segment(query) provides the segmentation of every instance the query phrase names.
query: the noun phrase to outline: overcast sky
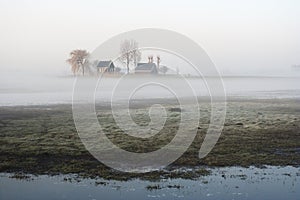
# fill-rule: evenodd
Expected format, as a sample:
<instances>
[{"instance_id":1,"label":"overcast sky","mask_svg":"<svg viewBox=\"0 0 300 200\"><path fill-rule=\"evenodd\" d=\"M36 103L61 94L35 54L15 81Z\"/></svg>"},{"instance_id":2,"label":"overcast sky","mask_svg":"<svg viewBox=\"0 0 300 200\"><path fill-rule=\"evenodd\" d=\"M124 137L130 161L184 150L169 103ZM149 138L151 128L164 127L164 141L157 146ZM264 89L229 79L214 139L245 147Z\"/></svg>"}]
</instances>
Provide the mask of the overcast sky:
<instances>
[{"instance_id":1,"label":"overcast sky","mask_svg":"<svg viewBox=\"0 0 300 200\"><path fill-rule=\"evenodd\" d=\"M96 0L53 0L49 1L33 0L0 0L0 71L38 72L63 74L69 72L69 67L65 62L71 49L81 48L93 51L102 42L119 33L140 28L164 28L182 33L198 43L204 48L220 70L225 73L259 74L264 73L280 73L285 70L289 71L292 64L300 64L300 0L254 0L250 1L230 0L218 1L214 0L200 1L152 0L148 1L128 0L110 0L106 1Z\"/></svg>"}]
</instances>

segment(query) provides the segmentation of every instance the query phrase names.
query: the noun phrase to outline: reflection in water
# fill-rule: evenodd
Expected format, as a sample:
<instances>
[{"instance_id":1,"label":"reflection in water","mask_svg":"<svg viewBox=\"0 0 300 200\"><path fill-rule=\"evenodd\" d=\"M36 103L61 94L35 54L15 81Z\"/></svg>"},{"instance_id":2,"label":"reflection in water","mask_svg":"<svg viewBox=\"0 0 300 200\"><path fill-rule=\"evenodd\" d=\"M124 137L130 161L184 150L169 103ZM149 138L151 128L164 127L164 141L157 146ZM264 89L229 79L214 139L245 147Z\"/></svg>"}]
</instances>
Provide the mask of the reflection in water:
<instances>
[{"instance_id":1,"label":"reflection in water","mask_svg":"<svg viewBox=\"0 0 300 200\"><path fill-rule=\"evenodd\" d=\"M99 179L95 180L89 179L79 180L71 176L56 176L52 177L44 176L33 177L35 180L18 180L9 178L10 174L2 174L0 178L0 199L57 199L148 199L268 199L272 200L281 199L297 199L300 195L300 168L288 167L269 167L261 169L252 167L248 168L232 167L220 168L212 169L212 175L199 178L198 180L194 180L170 179L153 182L138 180L134 180L125 182L115 181L110 181Z\"/></svg>"}]
</instances>

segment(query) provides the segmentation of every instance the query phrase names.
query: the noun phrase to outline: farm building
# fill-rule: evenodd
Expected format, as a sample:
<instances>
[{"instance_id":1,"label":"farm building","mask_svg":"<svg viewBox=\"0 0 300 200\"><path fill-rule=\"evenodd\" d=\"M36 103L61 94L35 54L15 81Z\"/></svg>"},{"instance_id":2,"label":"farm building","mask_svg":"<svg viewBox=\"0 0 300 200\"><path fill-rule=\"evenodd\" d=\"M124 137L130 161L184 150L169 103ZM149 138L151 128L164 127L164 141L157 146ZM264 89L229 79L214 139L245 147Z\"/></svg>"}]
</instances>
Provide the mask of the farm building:
<instances>
[{"instance_id":1,"label":"farm building","mask_svg":"<svg viewBox=\"0 0 300 200\"><path fill-rule=\"evenodd\" d=\"M111 61L99 61L99 63L97 65L97 72L99 73L110 72L114 72L115 70L115 66L113 62Z\"/></svg>"},{"instance_id":2,"label":"farm building","mask_svg":"<svg viewBox=\"0 0 300 200\"><path fill-rule=\"evenodd\" d=\"M138 74L156 74L158 73L157 66L155 63L138 63L136 68L135 69L135 73Z\"/></svg>"}]
</instances>

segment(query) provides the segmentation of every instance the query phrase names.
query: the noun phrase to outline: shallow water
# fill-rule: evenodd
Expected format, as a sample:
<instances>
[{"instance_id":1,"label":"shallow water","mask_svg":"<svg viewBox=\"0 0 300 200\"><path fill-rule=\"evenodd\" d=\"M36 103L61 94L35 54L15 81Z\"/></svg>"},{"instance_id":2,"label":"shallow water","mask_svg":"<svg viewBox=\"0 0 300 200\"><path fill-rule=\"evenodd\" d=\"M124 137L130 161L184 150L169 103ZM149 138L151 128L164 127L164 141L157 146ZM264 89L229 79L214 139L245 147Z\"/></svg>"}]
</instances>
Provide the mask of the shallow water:
<instances>
[{"instance_id":1,"label":"shallow water","mask_svg":"<svg viewBox=\"0 0 300 200\"><path fill-rule=\"evenodd\" d=\"M72 102L72 95L75 78L73 77L63 77L16 75L2 74L0 78L0 106L31 105L70 103ZM223 77L224 87L228 97L255 98L262 99L285 98L300 98L300 77L283 77L279 78L253 77ZM105 78L96 92L96 101L110 101L112 91L118 80L118 78ZM148 87L140 90L137 94L136 98L168 98L173 96L170 93L160 89ZM209 92L203 80L204 79L188 78L189 83L194 87L197 96L209 96ZM187 97L193 95L179 85L175 77L169 77L167 82L179 91L176 95L181 95ZM136 84L134 79L127 81L126 85L132 85ZM153 81L153 77L147 77L148 81ZM119 91L118 96L122 98L122 91ZM217 78L206 78L212 80L213 83ZM90 80L95 80L95 78L90 78Z\"/></svg>"},{"instance_id":2,"label":"shallow water","mask_svg":"<svg viewBox=\"0 0 300 200\"><path fill-rule=\"evenodd\" d=\"M1 174L0 179L0 199L50 199L107 199L105 200L114 199L187 199L210 199L214 200L221 199L268 199L273 200L280 199L299 199L300 195L300 168L289 167L269 167L264 169L260 169L252 167L248 168L232 167L212 169L212 175L207 176L194 180L185 180L181 179L163 180L157 182L153 182L138 180L127 181L127 182L85 179L78 182L74 179L70 182L63 179L76 176L71 175L67 176L52 176L54 177L43 176L33 177L33 180L18 180L9 178L10 174ZM160 189L155 189L151 190L146 186L154 186L159 185ZM101 183L98 186L95 182Z\"/></svg>"}]
</instances>

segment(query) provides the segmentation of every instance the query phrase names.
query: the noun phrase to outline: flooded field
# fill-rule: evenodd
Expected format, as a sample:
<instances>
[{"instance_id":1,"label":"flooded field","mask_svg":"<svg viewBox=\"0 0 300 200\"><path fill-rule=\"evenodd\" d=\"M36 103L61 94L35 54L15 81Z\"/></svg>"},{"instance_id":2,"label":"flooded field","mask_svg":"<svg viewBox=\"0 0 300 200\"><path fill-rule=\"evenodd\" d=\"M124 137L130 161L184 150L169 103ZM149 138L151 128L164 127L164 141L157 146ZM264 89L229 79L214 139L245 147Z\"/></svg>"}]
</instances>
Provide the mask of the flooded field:
<instances>
[{"instance_id":1,"label":"flooded field","mask_svg":"<svg viewBox=\"0 0 300 200\"><path fill-rule=\"evenodd\" d=\"M75 77L62 77L40 76L25 76L12 75L0 77L0 106L29 105L59 104L72 103L73 88L75 80ZM224 88L228 97L254 98L257 99L296 98L300 98L300 77L223 77ZM96 92L95 100L101 102L111 100L112 90L119 80L119 78L110 78L106 77L99 82L98 89ZM187 80L195 90L195 94L200 97L208 97L209 93L205 80L200 78L187 78ZM170 93L161 90L146 88L144 90L140 90L137 97L141 99L162 98L170 98ZM173 85L178 91L177 95L189 97L192 95L178 84L178 78L174 77L169 77L165 80L169 85ZM136 82L141 78L135 77L127 80L127 85L136 85ZM142 78L146 82L152 82L159 78L151 77ZM208 77L207 79L214 83L218 78ZM97 78L93 77L91 78L86 78L86 82L93 81ZM122 99L122 91L118 91L118 97ZM214 88L208 88L211 90Z\"/></svg>"},{"instance_id":2,"label":"flooded field","mask_svg":"<svg viewBox=\"0 0 300 200\"><path fill-rule=\"evenodd\" d=\"M43 199L47 200L72 199L87 199L91 200L110 199L170 199L205 199L209 200L230 199L243 199L248 200L263 199L270 200L293 199L298 199L300 195L300 169L292 167L272 167L268 166L264 169L252 167L248 168L234 167L217 168L211 169L212 174L194 180L178 179L163 179L159 181L145 181L137 179L124 182L120 181L97 179L84 179L76 178L76 175L40 176L29 176L25 179L9 178L14 177L13 174L0 174L0 199L27 199L34 200Z\"/></svg>"},{"instance_id":3,"label":"flooded field","mask_svg":"<svg viewBox=\"0 0 300 200\"><path fill-rule=\"evenodd\" d=\"M27 82L21 78L16 80L16 86L0 85L0 104L0 199L137 199L273 199L297 199L299 195L300 135L299 78L224 78L224 84L228 95L226 117L222 134L213 150L204 159L199 159L198 154L210 121L210 106L205 85L198 80L190 79L191 84L198 86L200 93L198 93L201 116L195 140L182 156L165 169L142 174L118 172L107 167L97 160L88 152L78 136L72 114L72 90L74 78L55 78L56 81ZM158 102L165 107L168 118L160 134L139 140L123 133L116 125L111 115L109 100L114 79L107 79L96 99L96 110L98 120L109 139L123 149L139 153L150 152L170 142L176 132L182 110L169 99L161 93ZM156 102L156 96L146 91L139 95L144 98L137 99L131 109L135 123L143 125L149 123L149 106ZM119 107L116 111L119 115L127 111Z\"/></svg>"}]
</instances>

